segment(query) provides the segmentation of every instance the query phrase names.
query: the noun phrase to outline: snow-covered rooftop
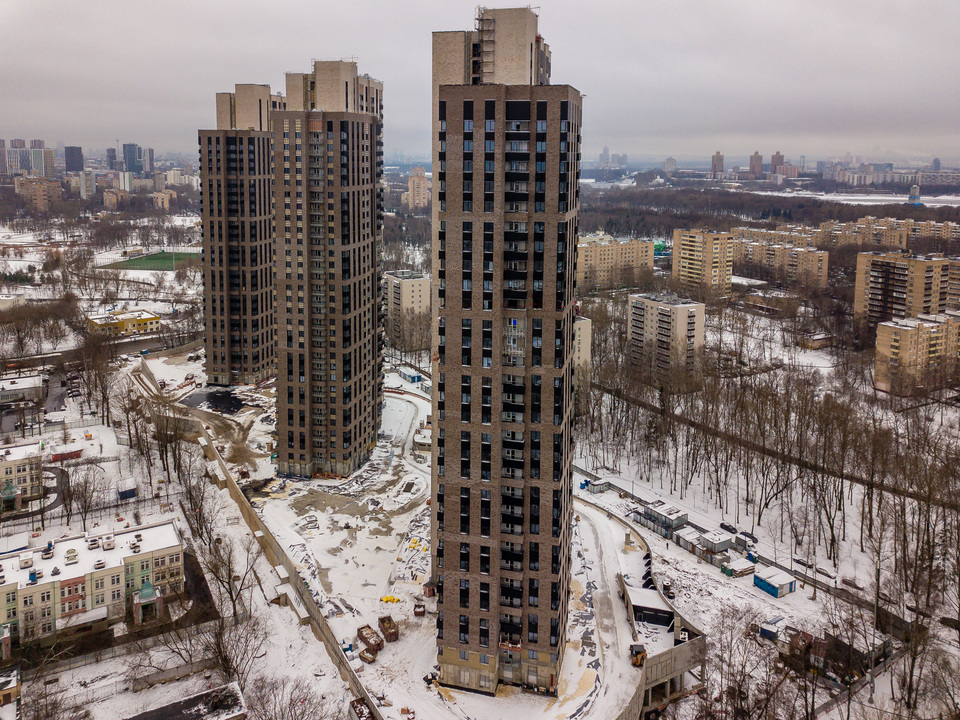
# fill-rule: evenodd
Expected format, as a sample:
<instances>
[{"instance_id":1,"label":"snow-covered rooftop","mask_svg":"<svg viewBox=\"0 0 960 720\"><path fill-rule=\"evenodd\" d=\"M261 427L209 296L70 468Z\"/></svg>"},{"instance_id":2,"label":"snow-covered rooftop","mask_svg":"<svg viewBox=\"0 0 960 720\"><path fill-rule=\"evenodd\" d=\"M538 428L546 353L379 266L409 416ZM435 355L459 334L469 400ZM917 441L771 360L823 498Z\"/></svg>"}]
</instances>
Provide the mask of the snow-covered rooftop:
<instances>
[{"instance_id":1,"label":"snow-covered rooftop","mask_svg":"<svg viewBox=\"0 0 960 720\"><path fill-rule=\"evenodd\" d=\"M22 460L26 458L41 455L41 443L38 441L23 444L0 447L0 462Z\"/></svg>"},{"instance_id":2,"label":"snow-covered rooftop","mask_svg":"<svg viewBox=\"0 0 960 720\"><path fill-rule=\"evenodd\" d=\"M86 533L54 541L51 556L45 559L41 556L48 546L10 552L0 556L0 577L4 578L3 585L17 582L20 589L31 585L30 572L43 571L42 579L47 582L53 577L52 570L58 567L60 581L83 577L97 569L122 568L127 557L137 554L131 546L137 545L147 552L181 547L180 536L172 520L160 523L133 527L115 532L105 532L97 534ZM76 557L77 562L67 565L66 558L68 551ZM113 536L114 549L104 549L104 539L108 541ZM105 564L100 568L94 567L101 561ZM88 548L96 538L96 547Z\"/></svg>"}]
</instances>

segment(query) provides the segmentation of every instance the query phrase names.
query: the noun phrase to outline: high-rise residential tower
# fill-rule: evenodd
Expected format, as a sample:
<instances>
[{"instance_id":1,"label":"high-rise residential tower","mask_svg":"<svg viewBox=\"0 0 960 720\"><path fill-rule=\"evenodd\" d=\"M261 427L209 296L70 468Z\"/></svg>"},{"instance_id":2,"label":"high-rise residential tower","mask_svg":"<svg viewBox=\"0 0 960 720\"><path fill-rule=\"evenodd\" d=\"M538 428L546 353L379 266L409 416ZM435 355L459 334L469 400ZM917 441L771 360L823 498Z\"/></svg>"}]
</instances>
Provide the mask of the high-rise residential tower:
<instances>
[{"instance_id":1,"label":"high-rise residential tower","mask_svg":"<svg viewBox=\"0 0 960 720\"><path fill-rule=\"evenodd\" d=\"M237 85L234 93L218 93L216 97L217 129L199 131L203 256L205 349L208 382L219 385L256 383L274 374L276 332L273 302L274 293L273 178L270 121L273 103L278 101L267 85Z\"/></svg>"},{"instance_id":2,"label":"high-rise residential tower","mask_svg":"<svg viewBox=\"0 0 960 720\"><path fill-rule=\"evenodd\" d=\"M714 179L719 179L722 177L724 170L724 157L718 150L711 159L711 177Z\"/></svg>"},{"instance_id":3,"label":"high-rise residential tower","mask_svg":"<svg viewBox=\"0 0 960 720\"><path fill-rule=\"evenodd\" d=\"M316 61L311 72L286 74L286 109L272 113L275 155L274 197L276 242L278 473L305 477L320 473L351 474L366 460L376 443L380 427L383 397L383 330L381 274L382 216L382 83L358 72L356 62Z\"/></svg>"},{"instance_id":4,"label":"high-rise residential tower","mask_svg":"<svg viewBox=\"0 0 960 720\"><path fill-rule=\"evenodd\" d=\"M755 177L753 178L759 179L762 174L762 156L760 153L755 151L750 157L749 166L749 173Z\"/></svg>"},{"instance_id":5,"label":"high-rise residential tower","mask_svg":"<svg viewBox=\"0 0 960 720\"><path fill-rule=\"evenodd\" d=\"M785 162L783 154L778 151L771 156L770 169L770 174L772 175L780 173Z\"/></svg>"},{"instance_id":6,"label":"high-rise residential tower","mask_svg":"<svg viewBox=\"0 0 960 720\"><path fill-rule=\"evenodd\" d=\"M433 33L433 302L435 307L433 413L434 430L431 533L435 552L432 576L438 590L438 658L441 683L492 693L501 681L556 693L566 637L571 553L574 294L579 197L581 94L569 85L549 85L551 53L538 32L538 17L531 9L480 9L475 31Z\"/></svg>"}]
</instances>

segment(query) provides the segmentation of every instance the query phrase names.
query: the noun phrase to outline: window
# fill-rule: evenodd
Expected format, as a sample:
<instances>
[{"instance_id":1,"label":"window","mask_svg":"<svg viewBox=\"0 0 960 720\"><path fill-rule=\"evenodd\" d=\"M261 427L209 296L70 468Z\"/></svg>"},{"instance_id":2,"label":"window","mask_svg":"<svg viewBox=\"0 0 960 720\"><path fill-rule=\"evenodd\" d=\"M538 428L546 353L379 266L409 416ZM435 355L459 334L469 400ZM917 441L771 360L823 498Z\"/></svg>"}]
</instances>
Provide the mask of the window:
<instances>
[{"instance_id":1,"label":"window","mask_svg":"<svg viewBox=\"0 0 960 720\"><path fill-rule=\"evenodd\" d=\"M100 577L95 580L95 584L94 586L96 590L103 589L104 587L104 578Z\"/></svg>"},{"instance_id":2,"label":"window","mask_svg":"<svg viewBox=\"0 0 960 720\"><path fill-rule=\"evenodd\" d=\"M34 604L34 600L33 596L27 596L23 598L23 606L26 607L31 606Z\"/></svg>"},{"instance_id":3,"label":"window","mask_svg":"<svg viewBox=\"0 0 960 720\"><path fill-rule=\"evenodd\" d=\"M41 593L40 597L40 601L43 603L50 602L51 598L51 592L49 591L45 591Z\"/></svg>"},{"instance_id":4,"label":"window","mask_svg":"<svg viewBox=\"0 0 960 720\"><path fill-rule=\"evenodd\" d=\"M115 574L111 576L111 585L114 586L120 585L120 576L119 574ZM129 569L132 566L128 566Z\"/></svg>"},{"instance_id":5,"label":"window","mask_svg":"<svg viewBox=\"0 0 960 720\"><path fill-rule=\"evenodd\" d=\"M122 596L120 590L113 590L111 594L111 601L115 602L116 601L120 600Z\"/></svg>"}]
</instances>

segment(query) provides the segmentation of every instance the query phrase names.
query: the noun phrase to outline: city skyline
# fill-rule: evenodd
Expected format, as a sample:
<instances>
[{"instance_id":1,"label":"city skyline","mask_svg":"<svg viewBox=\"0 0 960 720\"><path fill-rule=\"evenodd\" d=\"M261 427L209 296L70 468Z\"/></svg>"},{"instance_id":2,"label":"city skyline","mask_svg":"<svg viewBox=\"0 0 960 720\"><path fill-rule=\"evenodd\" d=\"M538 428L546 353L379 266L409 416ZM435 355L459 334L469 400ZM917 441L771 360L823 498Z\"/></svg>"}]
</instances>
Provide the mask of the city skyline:
<instances>
[{"instance_id":1,"label":"city skyline","mask_svg":"<svg viewBox=\"0 0 960 720\"><path fill-rule=\"evenodd\" d=\"M951 41L960 22L942 1L917 9L904 3L887 6L744 2L734 7L678 3L647 8L612 1L578 14L580 6L564 0L542 8L544 34L580 51L559 59L555 70L591 98L585 128L584 159L595 158L604 144L637 160L659 156L706 157L718 149L729 158L759 150L766 156L778 148L788 157L806 154L809 159L853 154L878 159L942 157L945 163L960 156L960 148L948 118L960 108L960 99L941 92L936 80L956 66L960 52ZM427 1L404 5L369 2L329 8L305 8L297 26L279 25L283 12L259 15L240 6L231 14L175 2L149 7L98 6L79 8L60 2L44 4L12 3L4 12L8 29L48 23L45 35L51 51L41 55L29 51L30 33L7 32L0 58L19 71L4 78L8 96L19 99L0 108L0 137L44 137L86 147L110 147L117 137L166 152L192 152L197 128L212 123L208 97L231 88L237 75L280 88L283 72L303 58L335 59L355 53L351 28L364 29L373 50L365 60L367 72L397 90L387 110L386 153L425 157L429 151L429 34L435 26L453 26L468 6ZM767 37L780 27L778 46L758 45L752 38ZM89 52L95 36L107 38L105 52ZM909 61L895 49L911 46Z\"/></svg>"}]
</instances>

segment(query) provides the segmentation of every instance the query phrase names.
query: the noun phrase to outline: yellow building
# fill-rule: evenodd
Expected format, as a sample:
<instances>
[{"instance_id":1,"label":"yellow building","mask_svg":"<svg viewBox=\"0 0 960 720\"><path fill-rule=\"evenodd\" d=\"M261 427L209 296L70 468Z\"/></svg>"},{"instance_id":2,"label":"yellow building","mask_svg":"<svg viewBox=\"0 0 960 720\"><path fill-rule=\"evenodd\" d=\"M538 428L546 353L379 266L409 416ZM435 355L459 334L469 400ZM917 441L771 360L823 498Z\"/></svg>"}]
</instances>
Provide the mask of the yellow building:
<instances>
[{"instance_id":1,"label":"yellow building","mask_svg":"<svg viewBox=\"0 0 960 720\"><path fill-rule=\"evenodd\" d=\"M751 264L760 266L772 272L777 278L790 284L812 287L826 287L828 283L828 252L809 246L795 246L790 244L767 241L756 242L737 238L733 242L735 267Z\"/></svg>"},{"instance_id":2,"label":"yellow building","mask_svg":"<svg viewBox=\"0 0 960 720\"><path fill-rule=\"evenodd\" d=\"M60 200L62 196L62 187L59 181L37 176L16 176L14 180L16 194L24 198L35 212L49 212L52 202Z\"/></svg>"},{"instance_id":3,"label":"yellow building","mask_svg":"<svg viewBox=\"0 0 960 720\"><path fill-rule=\"evenodd\" d=\"M424 168L419 166L413 169L408 179L408 191L405 195L408 208L411 210L428 207L431 201L431 194L432 184L430 179L426 177Z\"/></svg>"},{"instance_id":4,"label":"yellow building","mask_svg":"<svg viewBox=\"0 0 960 720\"><path fill-rule=\"evenodd\" d=\"M915 318L899 319L881 323L877 327L874 384L877 389L899 395L909 395L921 388L932 390L941 388L952 383L956 378L960 348L960 312L951 310L945 313L933 315L920 315Z\"/></svg>"},{"instance_id":5,"label":"yellow building","mask_svg":"<svg viewBox=\"0 0 960 720\"><path fill-rule=\"evenodd\" d=\"M612 288L635 284L638 273L642 270L654 270L654 244L653 240L629 239L616 239L602 232L580 237L577 246L577 287L583 291Z\"/></svg>"},{"instance_id":6,"label":"yellow building","mask_svg":"<svg viewBox=\"0 0 960 720\"><path fill-rule=\"evenodd\" d=\"M688 291L701 290L716 296L723 296L729 294L731 289L733 260L733 241L730 233L718 233L701 230L679 230L674 230L672 257L673 264L672 275Z\"/></svg>"},{"instance_id":7,"label":"yellow building","mask_svg":"<svg viewBox=\"0 0 960 720\"><path fill-rule=\"evenodd\" d=\"M16 550L0 555L0 604L0 620L23 642L46 639L61 633L73 634L103 629L124 619L129 610L135 625L162 616L164 607L183 587L183 549L181 539L173 521L124 529L115 533L83 534L58 539L42 546Z\"/></svg>"},{"instance_id":8,"label":"yellow building","mask_svg":"<svg viewBox=\"0 0 960 720\"><path fill-rule=\"evenodd\" d=\"M42 496L42 450L40 441L0 448L0 498L4 511L16 511L22 509L25 504Z\"/></svg>"},{"instance_id":9,"label":"yellow building","mask_svg":"<svg viewBox=\"0 0 960 720\"><path fill-rule=\"evenodd\" d=\"M949 298L951 264L960 262L940 255L910 255L899 252L864 252L858 254L854 302L854 316L872 325L892 319L915 317L921 314L935 314L944 312L947 307L956 303L957 297Z\"/></svg>"},{"instance_id":10,"label":"yellow building","mask_svg":"<svg viewBox=\"0 0 960 720\"><path fill-rule=\"evenodd\" d=\"M158 315L144 310L133 310L129 311L116 311L107 314L88 317L88 331L95 332L126 336L157 332L160 328L160 319Z\"/></svg>"}]
</instances>

